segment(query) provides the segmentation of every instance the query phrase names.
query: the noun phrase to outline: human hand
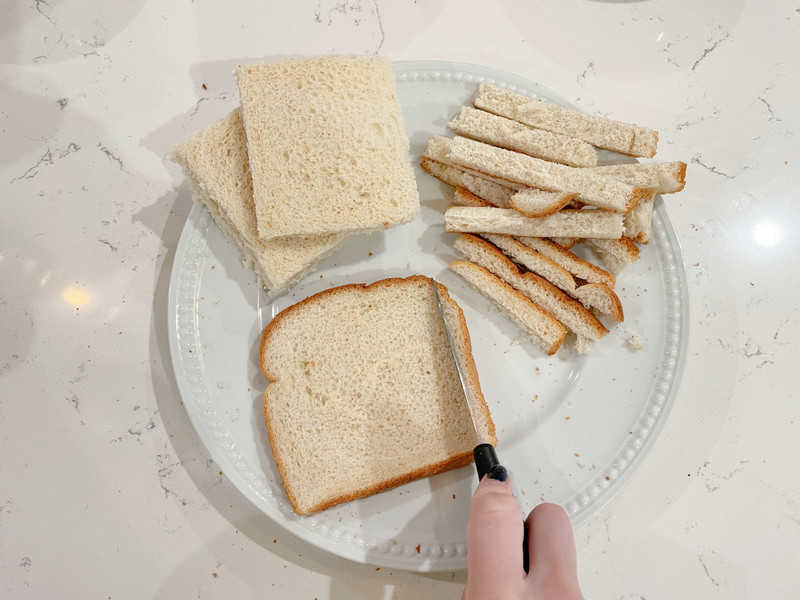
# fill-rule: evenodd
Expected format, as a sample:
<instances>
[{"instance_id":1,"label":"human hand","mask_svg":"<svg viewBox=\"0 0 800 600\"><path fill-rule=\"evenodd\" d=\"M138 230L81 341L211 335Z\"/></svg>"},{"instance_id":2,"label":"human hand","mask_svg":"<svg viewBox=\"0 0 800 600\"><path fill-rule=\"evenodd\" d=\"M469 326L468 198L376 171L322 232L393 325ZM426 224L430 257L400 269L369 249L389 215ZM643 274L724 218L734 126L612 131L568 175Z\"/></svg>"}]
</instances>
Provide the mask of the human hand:
<instances>
[{"instance_id":1,"label":"human hand","mask_svg":"<svg viewBox=\"0 0 800 600\"><path fill-rule=\"evenodd\" d=\"M582 600L577 574L576 553L571 524L564 510L555 504L539 504L528 516L525 523L529 533L530 568L528 574L524 573L522 553L523 527L520 516L520 506L514 497L504 467L496 467L479 484L472 499L467 534L468 556L468 574L462 600Z\"/></svg>"}]
</instances>

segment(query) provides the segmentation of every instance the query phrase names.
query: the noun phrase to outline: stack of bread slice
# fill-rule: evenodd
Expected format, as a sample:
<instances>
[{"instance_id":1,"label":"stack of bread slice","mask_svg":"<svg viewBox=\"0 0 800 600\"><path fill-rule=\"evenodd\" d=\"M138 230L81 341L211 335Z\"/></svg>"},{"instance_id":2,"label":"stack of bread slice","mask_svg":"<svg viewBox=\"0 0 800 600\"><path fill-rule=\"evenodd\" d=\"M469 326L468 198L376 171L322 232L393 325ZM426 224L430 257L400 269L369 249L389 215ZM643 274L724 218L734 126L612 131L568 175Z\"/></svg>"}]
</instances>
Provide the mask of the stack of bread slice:
<instances>
[{"instance_id":1,"label":"stack of bread slice","mask_svg":"<svg viewBox=\"0 0 800 600\"><path fill-rule=\"evenodd\" d=\"M385 228L412 220L419 209L419 198L408 154L409 144L396 95L395 82L388 59L332 56L285 61L277 63L238 66L235 72L242 106L174 149L171 158L182 165L194 188L194 201L206 205L217 224L240 247L246 263L252 267L272 296L283 292L353 234Z\"/></svg>"},{"instance_id":2,"label":"stack of bread slice","mask_svg":"<svg viewBox=\"0 0 800 600\"><path fill-rule=\"evenodd\" d=\"M678 192L684 188L686 164L682 162L599 164L598 148L633 157L654 157L657 148L658 132L640 126L589 115L484 82L480 85L471 107L465 107L448 123L456 137L433 136L429 141L420 164L425 171L456 188L452 206L445 211L445 230L459 234L454 247L466 259L454 262L450 268L485 295L491 298L550 354L557 352L569 331L576 333L578 350L584 350L607 333L606 325L624 320L621 303L614 289L617 273L639 258L639 244L648 244L652 234L652 220L655 195ZM577 244L585 244L603 266L594 265L570 251Z\"/></svg>"}]
</instances>

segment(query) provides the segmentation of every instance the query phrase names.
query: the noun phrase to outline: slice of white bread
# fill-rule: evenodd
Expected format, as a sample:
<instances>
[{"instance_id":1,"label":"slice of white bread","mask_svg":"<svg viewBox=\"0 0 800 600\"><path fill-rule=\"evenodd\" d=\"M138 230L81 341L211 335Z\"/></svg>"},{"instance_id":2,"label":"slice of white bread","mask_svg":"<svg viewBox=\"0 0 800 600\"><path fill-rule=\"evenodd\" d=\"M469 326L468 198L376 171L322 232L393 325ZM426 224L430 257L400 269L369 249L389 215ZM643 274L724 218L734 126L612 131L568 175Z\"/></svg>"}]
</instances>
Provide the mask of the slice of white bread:
<instances>
[{"instance_id":1,"label":"slice of white bread","mask_svg":"<svg viewBox=\"0 0 800 600\"><path fill-rule=\"evenodd\" d=\"M481 233L501 233L513 235L540 237L560 236L565 237L586 237L612 239L621 238L623 231L623 214L599 210L579 210L565 209L546 217L536 218L526 218L515 210L490 207L463 207L455 206L447 209L445 213L445 222L446 230L452 232Z\"/></svg>"},{"instance_id":2,"label":"slice of white bread","mask_svg":"<svg viewBox=\"0 0 800 600\"><path fill-rule=\"evenodd\" d=\"M548 281L531 272L521 273L516 265L496 247L487 241L471 234L460 234L453 247L468 260L486 269L525 295L536 304L552 314L555 318L575 333L591 340L599 340L607 333L607 329L579 302L571 298Z\"/></svg>"},{"instance_id":3,"label":"slice of white bread","mask_svg":"<svg viewBox=\"0 0 800 600\"><path fill-rule=\"evenodd\" d=\"M644 244L649 243L652 233L652 219L654 207L654 200L655 192L652 192L648 197L641 199L635 208L625 215L624 220L624 236L636 242Z\"/></svg>"},{"instance_id":4,"label":"slice of white bread","mask_svg":"<svg viewBox=\"0 0 800 600\"><path fill-rule=\"evenodd\" d=\"M170 158L182 166L195 189L194 199L206 206L217 224L240 248L247 264L255 270L265 287L274 295L283 291L309 271L324 257L337 248L347 236L342 234L320 236L294 237L263 241L258 236L245 134L239 109L235 109L227 116L201 131L172 151Z\"/></svg>"},{"instance_id":5,"label":"slice of white bread","mask_svg":"<svg viewBox=\"0 0 800 600\"><path fill-rule=\"evenodd\" d=\"M469 261L455 261L448 267L466 280L470 285L496 303L499 308L525 331L532 336L547 354L553 355L562 344L567 332L566 327L546 311L535 304L527 297L484 268Z\"/></svg>"},{"instance_id":6,"label":"slice of white bread","mask_svg":"<svg viewBox=\"0 0 800 600\"><path fill-rule=\"evenodd\" d=\"M623 270L623 269L639 259L639 248L630 240L624 237L618 240L588 239L587 242L589 246L595 254L607 268L611 272L617 274Z\"/></svg>"},{"instance_id":7,"label":"slice of white bread","mask_svg":"<svg viewBox=\"0 0 800 600\"><path fill-rule=\"evenodd\" d=\"M597 152L591 145L575 138L561 135L540 129L532 128L513 120L470 107L465 106L448 124L451 129L460 135L543 159L577 167L588 167L597 165Z\"/></svg>"},{"instance_id":8,"label":"slice of white bread","mask_svg":"<svg viewBox=\"0 0 800 600\"><path fill-rule=\"evenodd\" d=\"M580 240L580 238L572 237L552 237L551 240L552 241L566 249L570 249L576 245Z\"/></svg>"},{"instance_id":9,"label":"slice of white bread","mask_svg":"<svg viewBox=\"0 0 800 600\"><path fill-rule=\"evenodd\" d=\"M473 102L477 108L518 121L524 124L586 141L598 147L633 156L653 157L657 149L658 132L632 124L621 122L606 118L589 115L542 100L529 97L495 85L482 83Z\"/></svg>"},{"instance_id":10,"label":"slice of white bread","mask_svg":"<svg viewBox=\"0 0 800 600\"><path fill-rule=\"evenodd\" d=\"M517 263L534 273L539 275L570 295L581 301L586 307L618 321L622 320L622 309L620 300L612 289L603 283L584 284L579 286L573 275L556 262L546 256L527 246L511 236L484 234L484 238L491 242Z\"/></svg>"},{"instance_id":11,"label":"slice of white bread","mask_svg":"<svg viewBox=\"0 0 800 600\"><path fill-rule=\"evenodd\" d=\"M520 183L497 177L459 165L450 160L448 156L453 138L449 138L444 136L432 136L428 141L423 152L423 159L433 160L440 163L457 168L478 177L515 190L520 190L529 187Z\"/></svg>"},{"instance_id":12,"label":"slice of white bread","mask_svg":"<svg viewBox=\"0 0 800 600\"><path fill-rule=\"evenodd\" d=\"M514 181L527 186L552 191L561 191L577 193L581 202L600 208L621 212L626 212L633 208L647 191L645 188L638 188L613 178L597 175L586 169L570 167L546 161L523 154L462 137L454 137L449 144L448 160L457 165L509 181Z\"/></svg>"},{"instance_id":13,"label":"slice of white bread","mask_svg":"<svg viewBox=\"0 0 800 600\"><path fill-rule=\"evenodd\" d=\"M477 440L430 278L415 275L406 279L387 279L368 285L347 285L318 293L282 311L268 324L261 339L260 366L269 383L264 398L264 413L272 452L291 505L298 514L305 515L414 480L468 464ZM478 425L482 438L496 442L494 425L480 389L464 315L442 285L438 285L448 321L455 326L455 342L467 368L467 384L480 410Z\"/></svg>"},{"instance_id":14,"label":"slice of white bread","mask_svg":"<svg viewBox=\"0 0 800 600\"><path fill-rule=\"evenodd\" d=\"M620 322L624 321L624 312L619 298L613 290L606 285L601 283L588 283L578 287L575 291L574 296L585 306L611 318L616 322Z\"/></svg>"},{"instance_id":15,"label":"slice of white bread","mask_svg":"<svg viewBox=\"0 0 800 600\"><path fill-rule=\"evenodd\" d=\"M592 172L616 178L638 187L652 187L656 193L665 194L678 192L684 189L685 185L686 163L679 161L674 162L632 163L600 166L589 168Z\"/></svg>"},{"instance_id":16,"label":"slice of white bread","mask_svg":"<svg viewBox=\"0 0 800 600\"><path fill-rule=\"evenodd\" d=\"M423 170L444 182L450 185L463 188L478 197L492 205L507 209L511 196L515 193L513 189L474 175L456 167L452 166L427 158L423 158L420 163Z\"/></svg>"},{"instance_id":17,"label":"slice of white bread","mask_svg":"<svg viewBox=\"0 0 800 600\"><path fill-rule=\"evenodd\" d=\"M573 193L563 192L552 192L531 188L526 188L515 193L510 199L509 206L524 216L530 218L545 217L553 214L571 202L577 195Z\"/></svg>"},{"instance_id":18,"label":"slice of white bread","mask_svg":"<svg viewBox=\"0 0 800 600\"><path fill-rule=\"evenodd\" d=\"M240 92L243 119L246 131L259 234L264 239L285 236L380 229L411 220L419 210L419 198L412 168L409 162L409 144L402 118L390 62L380 58L328 56L264 64L236 66L235 74Z\"/></svg>"}]
</instances>

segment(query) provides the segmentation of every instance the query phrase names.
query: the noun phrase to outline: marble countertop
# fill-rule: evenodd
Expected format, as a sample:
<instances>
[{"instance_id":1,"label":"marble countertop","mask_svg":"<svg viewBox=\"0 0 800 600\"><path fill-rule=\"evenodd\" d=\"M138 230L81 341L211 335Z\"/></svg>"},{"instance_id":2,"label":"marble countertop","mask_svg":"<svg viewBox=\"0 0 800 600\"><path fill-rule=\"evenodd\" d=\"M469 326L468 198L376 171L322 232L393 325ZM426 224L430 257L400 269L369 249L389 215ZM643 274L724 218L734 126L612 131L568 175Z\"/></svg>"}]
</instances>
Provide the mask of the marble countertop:
<instances>
[{"instance_id":1,"label":"marble countertop","mask_svg":"<svg viewBox=\"0 0 800 600\"><path fill-rule=\"evenodd\" d=\"M222 115L237 102L230 67L241 60L278 55L326 53L379 53L395 59L441 59L485 64L536 80L584 109L652 126L661 132L660 155L688 161L687 189L666 202L681 243L690 287L691 325L686 372L669 421L651 453L616 499L577 530L581 576L587 597L631 600L679 597L786 598L800 595L800 482L798 476L800 408L790 364L797 356L800 323L797 192L800 73L800 9L795 1L724 0L523 2L468 3L371 0L217 3L140 1L95 3L91 14L68 0L7 3L0 30L0 368L0 596L10 598L158 598L459 599L465 573L413 574L350 563L295 540L246 501L214 464L189 422L174 383L164 330L167 288L175 246L191 202L178 169L162 158L175 142Z\"/></svg>"}]
</instances>

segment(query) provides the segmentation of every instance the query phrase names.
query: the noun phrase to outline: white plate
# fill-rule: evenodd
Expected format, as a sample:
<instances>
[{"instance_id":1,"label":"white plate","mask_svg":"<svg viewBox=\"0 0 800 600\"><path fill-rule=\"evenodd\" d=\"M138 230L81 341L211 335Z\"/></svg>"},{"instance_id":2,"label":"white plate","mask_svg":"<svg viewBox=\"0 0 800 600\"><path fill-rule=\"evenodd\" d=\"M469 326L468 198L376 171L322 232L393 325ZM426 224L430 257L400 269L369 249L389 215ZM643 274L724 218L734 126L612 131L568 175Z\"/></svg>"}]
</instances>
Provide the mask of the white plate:
<instances>
[{"instance_id":1,"label":"white plate","mask_svg":"<svg viewBox=\"0 0 800 600\"><path fill-rule=\"evenodd\" d=\"M193 207L177 248L169 290L170 342L176 376L188 414L210 452L232 482L268 516L308 542L349 559L390 567L424 571L465 568L465 531L470 495L476 480L472 466L412 483L305 518L296 517L288 504L269 449L261 410L265 383L257 364L258 339L264 326L278 311L309 295L335 285L422 273L438 278L448 286L465 311L483 389L497 427L500 460L511 470L521 503L527 509L544 499L564 505L575 523L587 517L615 493L657 435L667 415L681 372L686 348L688 307L686 285L678 243L659 198L654 217L654 240L642 250L642 259L620 275L617 286L627 319L583 357L563 351L550 358L521 336L519 329L445 267L454 257L450 235L443 232L442 215L449 189L418 169L417 174L422 201L421 213L412 224L354 238L288 295L267 303L252 273L242 267L238 250L219 231L203 208ZM412 161L416 164L430 135L445 133L447 120L472 96L478 81L489 81L563 103L557 96L521 78L475 66L449 63L417 62L395 64L399 95L411 141ZM634 333L644 340L644 349L632 352L624 340Z\"/></svg>"}]
</instances>

